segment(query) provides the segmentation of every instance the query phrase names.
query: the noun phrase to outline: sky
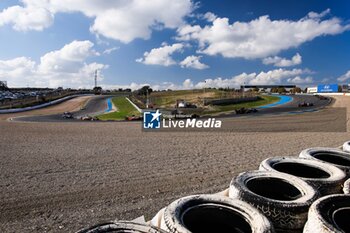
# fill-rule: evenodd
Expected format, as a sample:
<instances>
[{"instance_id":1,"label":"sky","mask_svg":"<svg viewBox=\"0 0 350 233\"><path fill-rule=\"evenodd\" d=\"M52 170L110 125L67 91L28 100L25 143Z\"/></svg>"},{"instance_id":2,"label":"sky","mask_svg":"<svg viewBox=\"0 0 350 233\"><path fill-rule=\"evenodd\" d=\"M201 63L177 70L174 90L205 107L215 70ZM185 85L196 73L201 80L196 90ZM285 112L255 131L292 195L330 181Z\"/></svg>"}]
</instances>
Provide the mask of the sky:
<instances>
[{"instance_id":1,"label":"sky","mask_svg":"<svg viewBox=\"0 0 350 233\"><path fill-rule=\"evenodd\" d=\"M94 84L94 71L98 70L98 84L106 89L123 88L137 89L147 84L156 89L186 89L212 87L238 87L243 84L295 84L302 87L333 83L346 84L350 82L350 2L346 0L310 0L306 1L284 0L247 0L243 1L229 0L212 1L208 0L100 0L0 0L0 80L7 81L9 87L37 87L92 88Z\"/></svg>"}]
</instances>

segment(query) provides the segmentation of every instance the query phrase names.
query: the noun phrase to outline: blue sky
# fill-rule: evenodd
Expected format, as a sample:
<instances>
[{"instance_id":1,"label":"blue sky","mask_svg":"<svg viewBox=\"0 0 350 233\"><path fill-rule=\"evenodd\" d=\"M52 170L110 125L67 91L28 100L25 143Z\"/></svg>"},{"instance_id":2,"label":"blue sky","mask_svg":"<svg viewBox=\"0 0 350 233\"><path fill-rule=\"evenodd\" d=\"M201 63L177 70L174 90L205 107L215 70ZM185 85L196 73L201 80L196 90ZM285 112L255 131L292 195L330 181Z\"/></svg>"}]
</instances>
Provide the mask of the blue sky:
<instances>
[{"instance_id":1,"label":"blue sky","mask_svg":"<svg viewBox=\"0 0 350 233\"><path fill-rule=\"evenodd\" d=\"M219 1L159 0L77 0L73 2L66 0L26 0L18 1L2 0L0 5L0 80L8 81L9 86L72 87L93 87L93 71L98 68L100 76L99 84L106 88L128 87L137 88L147 83L157 89L181 89L210 87L236 87L243 83L258 84L296 84L302 86L310 86L321 83L350 83L350 4L347 0L331 1L320 0L300 1L257 0L239 1L223 0Z\"/></svg>"}]
</instances>

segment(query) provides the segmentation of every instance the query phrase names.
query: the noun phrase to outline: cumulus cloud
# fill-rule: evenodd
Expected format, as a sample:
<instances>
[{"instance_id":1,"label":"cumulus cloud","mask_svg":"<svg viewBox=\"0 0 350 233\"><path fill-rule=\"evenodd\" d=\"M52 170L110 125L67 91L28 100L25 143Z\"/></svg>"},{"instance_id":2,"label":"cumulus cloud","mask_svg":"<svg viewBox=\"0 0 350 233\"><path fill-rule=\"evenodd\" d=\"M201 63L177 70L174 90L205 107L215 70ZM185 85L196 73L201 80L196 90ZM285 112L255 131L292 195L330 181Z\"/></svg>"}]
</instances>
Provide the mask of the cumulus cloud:
<instances>
[{"instance_id":1,"label":"cumulus cloud","mask_svg":"<svg viewBox=\"0 0 350 233\"><path fill-rule=\"evenodd\" d=\"M184 45L180 43L176 43L172 45L167 45L165 44L164 43L162 47L152 49L150 52L145 52L143 57L141 58L136 59L136 61L144 64L151 65L156 65L169 66L177 64L175 60L171 57L172 54L176 52L182 51Z\"/></svg>"},{"instance_id":2,"label":"cumulus cloud","mask_svg":"<svg viewBox=\"0 0 350 233\"><path fill-rule=\"evenodd\" d=\"M140 88L145 85L150 85L153 89L158 90L163 90L167 89L178 90L198 88L228 88L226 87L235 88L239 88L242 84L259 85L267 84L265 85L290 84L308 84L313 82L313 78L308 75L314 73L307 69L296 69L288 70L280 68L268 71L267 72L263 71L259 73L242 73L238 75L234 76L230 78L226 78L218 77L213 79L209 78L199 82L195 83L190 79L186 79L183 83L179 84L175 84L171 82L165 82L155 85L149 84L139 84L133 83L129 85L118 86L114 86L114 88L130 88L134 90Z\"/></svg>"},{"instance_id":3,"label":"cumulus cloud","mask_svg":"<svg viewBox=\"0 0 350 233\"><path fill-rule=\"evenodd\" d=\"M184 41L192 40L199 42L199 48L198 52L209 55L221 55L224 57L234 58L239 57L247 59L264 58L270 56L275 55L281 51L294 47L296 47L305 42L310 41L319 36L334 35L339 34L350 29L350 25L344 23L339 19L335 17L327 19L323 18L330 12L328 10L319 14L312 12L307 16L296 21L288 20L272 20L267 16L262 16L249 22L235 22L231 25L228 18L217 18L209 25L202 27L198 25L186 25L179 28L177 39Z\"/></svg>"},{"instance_id":4,"label":"cumulus cloud","mask_svg":"<svg viewBox=\"0 0 350 233\"><path fill-rule=\"evenodd\" d=\"M77 0L73 1L67 0L22 0L23 6L18 5L10 7L0 12L0 26L6 24L11 24L15 30L25 31L28 30L42 30L48 27L52 24L55 14L62 13L80 12L94 20L89 30L98 35L128 43L137 38L146 39L150 38L151 33L153 29L169 28L174 29L184 24L183 18L192 12L195 7L191 0L147 0L112 0L108 1L92 0Z\"/></svg>"},{"instance_id":5,"label":"cumulus cloud","mask_svg":"<svg viewBox=\"0 0 350 233\"><path fill-rule=\"evenodd\" d=\"M277 67L288 67L298 65L302 63L302 56L298 53L295 55L290 59L282 58L277 56L264 58L263 60L263 64L267 65L272 64Z\"/></svg>"},{"instance_id":6,"label":"cumulus cloud","mask_svg":"<svg viewBox=\"0 0 350 233\"><path fill-rule=\"evenodd\" d=\"M338 78L337 79L338 81L343 82L350 79L350 70L348 71L344 74Z\"/></svg>"},{"instance_id":7,"label":"cumulus cloud","mask_svg":"<svg viewBox=\"0 0 350 233\"><path fill-rule=\"evenodd\" d=\"M212 22L218 17L216 15L211 12L208 12L203 15L203 19L207 20L208 22Z\"/></svg>"},{"instance_id":8,"label":"cumulus cloud","mask_svg":"<svg viewBox=\"0 0 350 233\"><path fill-rule=\"evenodd\" d=\"M21 87L25 86L54 87L62 86L69 87L91 87L93 84L93 74L96 69L101 70L108 68L108 66L104 64L100 64L95 62L91 63L86 63L86 58L98 55L93 49L94 44L89 41L74 41L69 44L65 45L61 49L44 54L40 59L40 63L38 64L30 58L25 57L21 57L9 60L0 60L0 79L9 81L7 85Z\"/></svg>"},{"instance_id":9,"label":"cumulus cloud","mask_svg":"<svg viewBox=\"0 0 350 233\"><path fill-rule=\"evenodd\" d=\"M190 68L202 70L203 69L209 68L209 66L200 62L200 60L201 56L192 56L194 55L186 57L183 61L180 62L181 67L184 68Z\"/></svg>"},{"instance_id":10,"label":"cumulus cloud","mask_svg":"<svg viewBox=\"0 0 350 233\"><path fill-rule=\"evenodd\" d=\"M248 73L250 74L244 73L240 74L228 79L224 79L220 77L213 79L207 79L203 81L196 84L195 87L199 88L208 87L214 87L219 88L232 87L236 88L243 84L256 85L272 85L289 83L294 78L298 76L313 73L309 70L305 69L298 69L286 70L281 68L279 69L272 70L265 72L263 71L259 73Z\"/></svg>"},{"instance_id":11,"label":"cumulus cloud","mask_svg":"<svg viewBox=\"0 0 350 233\"><path fill-rule=\"evenodd\" d=\"M0 12L0 26L7 24L11 24L15 30L20 31L25 31L32 30L41 31L46 28L52 25L54 19L54 15L46 9L41 7L38 8L34 7L28 7L12 6Z\"/></svg>"},{"instance_id":12,"label":"cumulus cloud","mask_svg":"<svg viewBox=\"0 0 350 233\"><path fill-rule=\"evenodd\" d=\"M287 79L287 80L289 83L298 84L308 84L313 83L313 78L309 76L305 78L301 78L300 76L295 76L297 77Z\"/></svg>"}]
</instances>

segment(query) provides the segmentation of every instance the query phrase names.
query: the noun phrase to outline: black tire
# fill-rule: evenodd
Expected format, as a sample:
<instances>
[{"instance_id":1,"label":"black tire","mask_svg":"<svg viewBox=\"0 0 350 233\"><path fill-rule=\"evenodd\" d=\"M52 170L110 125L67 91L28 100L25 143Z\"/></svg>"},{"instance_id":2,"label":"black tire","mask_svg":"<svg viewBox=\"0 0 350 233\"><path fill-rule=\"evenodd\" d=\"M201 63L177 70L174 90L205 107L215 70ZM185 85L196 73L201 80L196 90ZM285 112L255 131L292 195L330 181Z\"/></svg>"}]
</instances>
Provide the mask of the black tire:
<instances>
[{"instance_id":1,"label":"black tire","mask_svg":"<svg viewBox=\"0 0 350 233\"><path fill-rule=\"evenodd\" d=\"M281 172L296 176L302 179L307 182L311 185L318 191L319 191L321 196L332 194L337 194L342 192L342 186L346 179L346 174L340 169L333 165L315 160L303 159L304 158L281 157L276 157L274 158L269 158L263 161L260 165L259 170L266 171L270 171Z\"/></svg>"},{"instance_id":2,"label":"black tire","mask_svg":"<svg viewBox=\"0 0 350 233\"><path fill-rule=\"evenodd\" d=\"M350 232L349 216L350 214L350 195L337 194L323 197L314 202L310 208L308 216L308 220L306 224L303 233L341 233Z\"/></svg>"},{"instance_id":3,"label":"black tire","mask_svg":"<svg viewBox=\"0 0 350 233\"><path fill-rule=\"evenodd\" d=\"M250 232L255 233L270 232L274 232L273 226L267 218L259 211L248 204L238 200L233 200L227 197L223 197L215 195L196 195L182 198L179 199L170 204L165 210L163 216L164 227L163 229L171 233L212 233L216 232L220 233L239 232Z\"/></svg>"},{"instance_id":4,"label":"black tire","mask_svg":"<svg viewBox=\"0 0 350 233\"><path fill-rule=\"evenodd\" d=\"M350 152L350 141L348 141L344 143L342 147L343 151L348 152Z\"/></svg>"},{"instance_id":5,"label":"black tire","mask_svg":"<svg viewBox=\"0 0 350 233\"><path fill-rule=\"evenodd\" d=\"M311 148L303 150L298 157L303 158L317 160L328 163L330 163L336 166L341 169L346 173L347 177L350 177L350 153L344 152L341 150L333 148L317 147L313 148Z\"/></svg>"},{"instance_id":6,"label":"black tire","mask_svg":"<svg viewBox=\"0 0 350 233\"><path fill-rule=\"evenodd\" d=\"M344 184L343 190L344 194L350 194L350 179L346 180L346 182Z\"/></svg>"},{"instance_id":7,"label":"black tire","mask_svg":"<svg viewBox=\"0 0 350 233\"><path fill-rule=\"evenodd\" d=\"M117 233L118 232L123 233L121 232L136 233L166 233L166 232L153 226L145 225L137 223L124 221L120 221L122 222L112 222L96 225L92 227L80 230L75 233L98 233L113 232Z\"/></svg>"},{"instance_id":8,"label":"black tire","mask_svg":"<svg viewBox=\"0 0 350 233\"><path fill-rule=\"evenodd\" d=\"M288 174L268 171L250 171L239 174L231 183L230 188L229 197L233 198L237 198L250 204L263 212L273 223L276 231L295 230L302 229L307 219L307 213L310 206L318 197L318 192L306 182L299 178Z\"/></svg>"}]
</instances>

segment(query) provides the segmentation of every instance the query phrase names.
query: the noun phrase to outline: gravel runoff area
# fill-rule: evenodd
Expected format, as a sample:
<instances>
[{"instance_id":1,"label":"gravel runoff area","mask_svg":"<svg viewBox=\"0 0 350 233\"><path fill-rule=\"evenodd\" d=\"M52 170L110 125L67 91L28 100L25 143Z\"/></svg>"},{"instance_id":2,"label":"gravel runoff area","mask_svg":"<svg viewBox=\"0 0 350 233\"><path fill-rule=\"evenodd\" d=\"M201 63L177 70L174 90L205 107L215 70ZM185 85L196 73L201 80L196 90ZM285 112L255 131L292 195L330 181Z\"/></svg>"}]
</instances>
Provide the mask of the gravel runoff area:
<instances>
[{"instance_id":1,"label":"gravel runoff area","mask_svg":"<svg viewBox=\"0 0 350 233\"><path fill-rule=\"evenodd\" d=\"M101 123L82 122L78 123L32 123L10 122L2 120L0 126L0 232L72 232L81 228L105 221L117 219L131 220L142 215L149 219L160 209L179 197L201 193L214 193L227 188L232 178L241 172L258 168L259 163L268 157L277 156L298 155L300 151L308 147L321 146L338 147L345 141L350 140L350 132L330 133L325 132L305 133L299 132L293 133L287 132L275 133L199 132L146 133L141 131L141 122ZM337 107L349 106L350 97L338 97Z\"/></svg>"}]
</instances>

